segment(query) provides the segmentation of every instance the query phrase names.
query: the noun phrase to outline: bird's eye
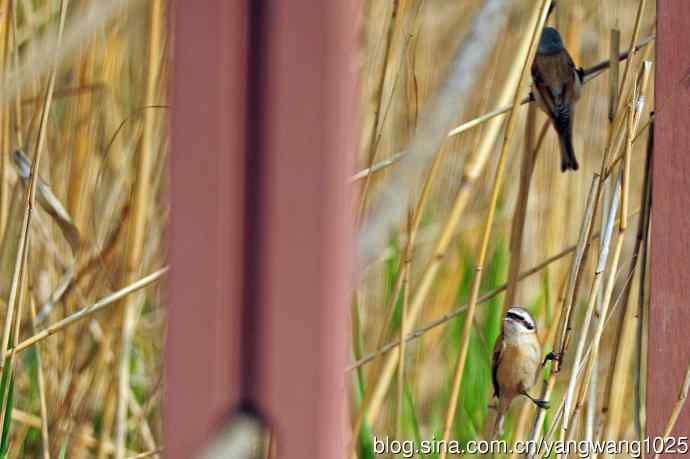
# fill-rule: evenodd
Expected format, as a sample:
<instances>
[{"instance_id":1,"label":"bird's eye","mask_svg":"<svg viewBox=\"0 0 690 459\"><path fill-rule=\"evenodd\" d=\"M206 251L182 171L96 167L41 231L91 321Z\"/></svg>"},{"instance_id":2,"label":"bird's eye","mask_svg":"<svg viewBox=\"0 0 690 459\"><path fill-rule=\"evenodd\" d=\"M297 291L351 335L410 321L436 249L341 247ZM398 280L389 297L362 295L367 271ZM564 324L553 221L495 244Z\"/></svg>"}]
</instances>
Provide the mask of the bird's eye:
<instances>
[{"instance_id":1,"label":"bird's eye","mask_svg":"<svg viewBox=\"0 0 690 459\"><path fill-rule=\"evenodd\" d=\"M517 314L510 312L509 312L505 315L509 318L519 322L524 322L524 319L520 316Z\"/></svg>"}]
</instances>

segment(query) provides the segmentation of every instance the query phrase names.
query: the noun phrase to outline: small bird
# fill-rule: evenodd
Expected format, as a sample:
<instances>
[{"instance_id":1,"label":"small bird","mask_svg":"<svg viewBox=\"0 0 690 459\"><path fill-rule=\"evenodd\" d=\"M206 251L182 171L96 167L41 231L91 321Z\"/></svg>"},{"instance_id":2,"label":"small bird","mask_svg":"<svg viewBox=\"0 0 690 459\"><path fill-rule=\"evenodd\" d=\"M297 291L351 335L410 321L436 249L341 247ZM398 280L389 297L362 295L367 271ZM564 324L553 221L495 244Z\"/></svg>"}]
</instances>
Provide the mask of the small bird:
<instances>
[{"instance_id":1,"label":"small bird","mask_svg":"<svg viewBox=\"0 0 690 459\"><path fill-rule=\"evenodd\" d=\"M579 98L584 75L582 69L577 69L565 47L559 32L553 27L545 27L542 33L531 71L535 88L534 97L538 105L547 115L551 121L558 135L561 153L561 172L571 169L576 171L579 167L572 143L572 133L575 109L575 104Z\"/></svg>"},{"instance_id":2,"label":"small bird","mask_svg":"<svg viewBox=\"0 0 690 459\"><path fill-rule=\"evenodd\" d=\"M503 434L503 427L505 416L512 400L518 396L522 395L527 397L540 408L548 409L548 401L534 399L528 392L535 384L541 364L541 346L537 333L535 320L527 310L519 307L511 307L506 313L503 319L502 332L497 339L494 348L492 367L492 376L495 395L498 399L496 424L494 431L494 436ZM550 354L546 359L554 359L554 355Z\"/></svg>"}]
</instances>

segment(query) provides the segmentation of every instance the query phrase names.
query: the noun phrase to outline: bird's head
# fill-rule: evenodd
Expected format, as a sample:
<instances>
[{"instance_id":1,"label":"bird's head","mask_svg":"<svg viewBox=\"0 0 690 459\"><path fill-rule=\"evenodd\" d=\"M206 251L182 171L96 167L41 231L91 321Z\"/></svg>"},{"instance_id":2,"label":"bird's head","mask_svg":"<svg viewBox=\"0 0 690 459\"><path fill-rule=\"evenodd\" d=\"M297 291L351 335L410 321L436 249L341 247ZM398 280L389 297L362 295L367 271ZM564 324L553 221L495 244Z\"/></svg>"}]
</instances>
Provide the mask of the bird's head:
<instances>
[{"instance_id":1,"label":"bird's head","mask_svg":"<svg viewBox=\"0 0 690 459\"><path fill-rule=\"evenodd\" d=\"M537 54L556 54L563 51L565 48L562 38L558 31L552 27L544 27L539 43Z\"/></svg>"},{"instance_id":2,"label":"bird's head","mask_svg":"<svg viewBox=\"0 0 690 459\"><path fill-rule=\"evenodd\" d=\"M536 322L530 313L526 309L515 306L509 309L506 313L503 320L503 331L506 338L527 334L536 334Z\"/></svg>"}]
</instances>

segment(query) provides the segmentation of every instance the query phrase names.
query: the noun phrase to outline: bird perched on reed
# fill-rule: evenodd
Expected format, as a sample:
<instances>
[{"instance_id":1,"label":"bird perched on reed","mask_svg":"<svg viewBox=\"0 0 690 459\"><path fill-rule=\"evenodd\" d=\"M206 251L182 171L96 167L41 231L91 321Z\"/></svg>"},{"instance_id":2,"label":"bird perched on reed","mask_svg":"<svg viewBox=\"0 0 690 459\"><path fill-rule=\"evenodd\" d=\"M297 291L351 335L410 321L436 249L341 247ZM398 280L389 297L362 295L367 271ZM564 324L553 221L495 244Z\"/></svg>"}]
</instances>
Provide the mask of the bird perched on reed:
<instances>
[{"instance_id":1,"label":"bird perched on reed","mask_svg":"<svg viewBox=\"0 0 690 459\"><path fill-rule=\"evenodd\" d=\"M534 385L537 379L538 372L541 367L541 346L537 333L536 321L527 310L519 307L511 307L504 316L502 326L502 332L497 339L494 348L492 366L492 377L495 394L498 399L496 424L494 430L494 436L502 434L505 416L513 399L521 395L526 396L539 407L545 409L549 407L546 401L533 398L528 392ZM551 353L549 359L555 358Z\"/></svg>"},{"instance_id":2,"label":"bird perched on reed","mask_svg":"<svg viewBox=\"0 0 690 459\"><path fill-rule=\"evenodd\" d=\"M561 171L575 170L579 168L572 142L574 116L576 103L580 96L580 91L583 80L582 70L576 68L571 57L565 47L562 39L558 31L551 27L545 27L542 33L536 54L531 69L534 85L533 96L538 105L548 116L558 134L561 154Z\"/></svg>"}]
</instances>

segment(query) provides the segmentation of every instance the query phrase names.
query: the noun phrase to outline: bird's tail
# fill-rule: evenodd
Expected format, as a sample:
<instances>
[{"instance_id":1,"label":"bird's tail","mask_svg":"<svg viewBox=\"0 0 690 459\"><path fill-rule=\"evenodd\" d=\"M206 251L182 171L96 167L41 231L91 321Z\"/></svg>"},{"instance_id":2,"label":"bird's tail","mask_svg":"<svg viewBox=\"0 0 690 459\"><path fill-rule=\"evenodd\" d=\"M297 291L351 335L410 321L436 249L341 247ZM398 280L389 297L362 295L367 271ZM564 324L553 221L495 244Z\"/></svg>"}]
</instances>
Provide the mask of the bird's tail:
<instances>
[{"instance_id":1,"label":"bird's tail","mask_svg":"<svg viewBox=\"0 0 690 459\"><path fill-rule=\"evenodd\" d=\"M560 129L562 130L557 129L559 138L561 154L561 171L564 172L570 169L574 170L578 170L579 166L576 158L572 141L572 129Z\"/></svg>"}]
</instances>

